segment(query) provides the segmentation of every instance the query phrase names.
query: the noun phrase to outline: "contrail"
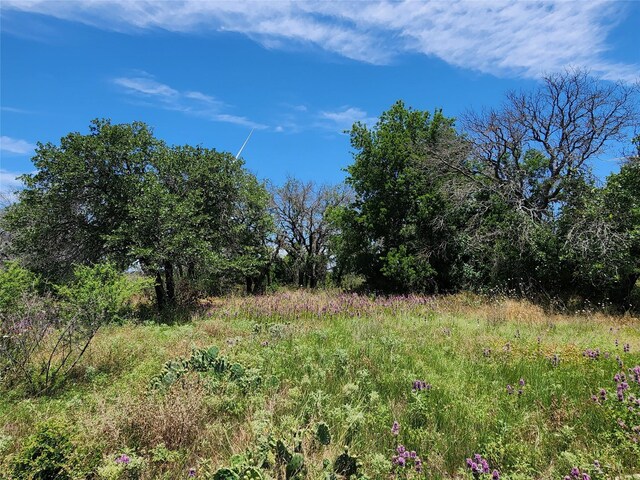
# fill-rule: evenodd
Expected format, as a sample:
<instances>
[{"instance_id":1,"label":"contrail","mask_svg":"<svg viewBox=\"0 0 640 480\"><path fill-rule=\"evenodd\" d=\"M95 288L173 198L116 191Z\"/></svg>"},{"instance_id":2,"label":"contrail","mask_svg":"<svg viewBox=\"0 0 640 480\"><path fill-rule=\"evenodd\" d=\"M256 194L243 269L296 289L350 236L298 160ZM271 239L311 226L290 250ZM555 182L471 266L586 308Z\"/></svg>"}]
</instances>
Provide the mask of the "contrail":
<instances>
[{"instance_id":1,"label":"contrail","mask_svg":"<svg viewBox=\"0 0 640 480\"><path fill-rule=\"evenodd\" d=\"M247 138L236 155L235 158L238 159L242 151L245 147L249 140L255 128L253 129L252 129Z\"/></svg>"}]
</instances>

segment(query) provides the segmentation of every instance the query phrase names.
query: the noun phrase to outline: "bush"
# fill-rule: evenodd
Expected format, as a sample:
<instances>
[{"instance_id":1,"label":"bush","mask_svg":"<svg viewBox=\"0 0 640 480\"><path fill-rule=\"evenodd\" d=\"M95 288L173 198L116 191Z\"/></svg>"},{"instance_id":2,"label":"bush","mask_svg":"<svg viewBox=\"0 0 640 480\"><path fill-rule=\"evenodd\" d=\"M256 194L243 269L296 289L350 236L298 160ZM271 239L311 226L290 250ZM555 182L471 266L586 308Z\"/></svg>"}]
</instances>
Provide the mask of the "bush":
<instances>
[{"instance_id":1,"label":"bush","mask_svg":"<svg viewBox=\"0 0 640 480\"><path fill-rule=\"evenodd\" d=\"M71 480L73 472L72 463L73 446L70 439L70 434L66 425L58 421L51 420L39 426L37 432L28 438L25 444L14 460L12 474L14 479L45 480Z\"/></svg>"},{"instance_id":2,"label":"bush","mask_svg":"<svg viewBox=\"0 0 640 480\"><path fill-rule=\"evenodd\" d=\"M24 295L34 293L38 283L38 277L28 270L21 267L17 262L6 262L0 270L0 312L9 311L19 308L22 303L21 300Z\"/></svg>"},{"instance_id":3,"label":"bush","mask_svg":"<svg viewBox=\"0 0 640 480\"><path fill-rule=\"evenodd\" d=\"M79 318L82 323L95 327L108 323L125 321L132 314L131 303L132 297L148 287L152 286L150 279L129 276L121 273L111 264L97 264L92 266L77 266L74 272L74 279L70 284L57 287L57 292L66 308L69 315Z\"/></svg>"},{"instance_id":4,"label":"bush","mask_svg":"<svg viewBox=\"0 0 640 480\"><path fill-rule=\"evenodd\" d=\"M43 393L49 391L70 373L83 355L100 327L110 322L123 322L132 312L130 301L133 295L145 288L149 282L143 279L133 279L119 272L110 264L99 264L92 266L78 266L74 273L74 279L70 284L56 287L58 299L46 296L38 296L34 293L26 293L20 298L21 308L3 311L0 315L0 354L0 380L25 380L31 393ZM17 285L25 285L26 281L19 281Z\"/></svg>"}]
</instances>

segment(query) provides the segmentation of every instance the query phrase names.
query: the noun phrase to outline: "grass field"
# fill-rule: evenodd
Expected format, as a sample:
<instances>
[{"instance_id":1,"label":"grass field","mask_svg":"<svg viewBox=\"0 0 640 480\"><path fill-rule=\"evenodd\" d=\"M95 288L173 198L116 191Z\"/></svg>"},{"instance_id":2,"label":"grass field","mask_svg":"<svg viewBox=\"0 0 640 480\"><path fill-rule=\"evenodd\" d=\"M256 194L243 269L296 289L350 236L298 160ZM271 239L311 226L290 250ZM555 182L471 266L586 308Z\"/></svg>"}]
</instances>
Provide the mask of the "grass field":
<instances>
[{"instance_id":1,"label":"grass field","mask_svg":"<svg viewBox=\"0 0 640 480\"><path fill-rule=\"evenodd\" d=\"M563 479L574 467L593 478L624 478L640 472L640 367L640 328L640 319L597 314L567 315L549 314L526 302L461 295L452 297L373 298L331 293L285 292L262 297L235 297L211 300L184 322L167 325L152 323L111 326L100 331L73 377L50 397L26 398L20 391L2 392L0 410L0 472L13 479L17 459L25 456L30 444L61 436L71 478L210 478L220 467L229 467L215 478L293 478L330 479L334 470L349 476L349 469L336 467L336 459L349 447L343 462L358 457L357 474L373 479L402 478L492 478L494 468L505 479ZM466 459L478 454L490 464L489 473L473 473ZM193 358L189 363L162 365L177 357ZM211 345L219 348L218 356L201 357ZM397 453L399 443L421 460Z\"/></svg>"}]
</instances>

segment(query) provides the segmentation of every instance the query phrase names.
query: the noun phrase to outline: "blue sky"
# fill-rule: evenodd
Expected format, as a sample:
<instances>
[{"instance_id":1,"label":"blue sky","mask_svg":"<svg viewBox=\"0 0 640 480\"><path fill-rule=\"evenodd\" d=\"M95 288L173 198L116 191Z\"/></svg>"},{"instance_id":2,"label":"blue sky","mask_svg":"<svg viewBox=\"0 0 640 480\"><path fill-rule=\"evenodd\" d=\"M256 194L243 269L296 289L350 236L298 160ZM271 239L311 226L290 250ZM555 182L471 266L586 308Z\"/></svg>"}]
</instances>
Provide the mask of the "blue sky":
<instances>
[{"instance_id":1,"label":"blue sky","mask_svg":"<svg viewBox=\"0 0 640 480\"><path fill-rule=\"evenodd\" d=\"M334 183L344 179L344 169L352 160L348 136L342 132L358 120L371 123L398 98L417 109L443 108L444 114L455 117L467 109L499 105L505 90L534 87L541 75L572 66L587 68L604 80L630 82L640 79L640 2L581 1L313 2L101 1L3 1L1 7L1 123L0 192L16 188L15 175L34 170L30 161L36 141L55 142L70 131L86 132L91 118L107 117L116 122L144 121L153 127L156 135L171 144L196 144L236 153L251 130L255 130L242 155L250 171L279 183L289 174L305 179ZM617 168L614 151L593 167L600 177Z\"/></svg>"}]
</instances>

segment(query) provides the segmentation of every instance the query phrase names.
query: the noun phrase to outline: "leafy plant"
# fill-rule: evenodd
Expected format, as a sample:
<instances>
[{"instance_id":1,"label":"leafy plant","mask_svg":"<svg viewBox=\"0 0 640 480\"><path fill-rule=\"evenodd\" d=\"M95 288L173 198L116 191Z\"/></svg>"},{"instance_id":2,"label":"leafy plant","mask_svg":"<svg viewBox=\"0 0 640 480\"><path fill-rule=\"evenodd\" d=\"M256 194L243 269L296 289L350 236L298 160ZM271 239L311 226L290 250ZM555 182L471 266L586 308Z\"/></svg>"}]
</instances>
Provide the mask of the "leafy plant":
<instances>
[{"instance_id":1,"label":"leafy plant","mask_svg":"<svg viewBox=\"0 0 640 480\"><path fill-rule=\"evenodd\" d=\"M13 464L13 476L17 479L46 480L71 480L73 471L72 461L73 447L68 426L59 421L51 420L40 425L34 434L29 437L21 450L16 457Z\"/></svg>"}]
</instances>

